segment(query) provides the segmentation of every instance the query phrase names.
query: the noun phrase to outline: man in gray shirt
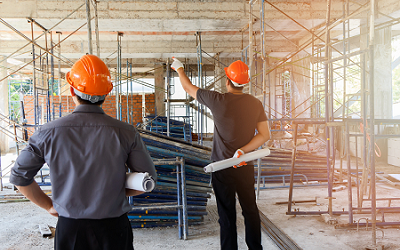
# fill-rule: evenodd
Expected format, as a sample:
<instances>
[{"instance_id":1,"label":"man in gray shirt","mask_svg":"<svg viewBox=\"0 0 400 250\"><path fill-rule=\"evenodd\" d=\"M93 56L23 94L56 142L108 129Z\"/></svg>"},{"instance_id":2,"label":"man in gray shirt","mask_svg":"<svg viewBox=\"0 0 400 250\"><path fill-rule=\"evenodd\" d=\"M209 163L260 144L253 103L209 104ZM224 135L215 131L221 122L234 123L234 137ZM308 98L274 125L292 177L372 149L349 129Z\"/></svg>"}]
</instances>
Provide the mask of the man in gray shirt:
<instances>
[{"instance_id":1,"label":"man in gray shirt","mask_svg":"<svg viewBox=\"0 0 400 250\"><path fill-rule=\"evenodd\" d=\"M131 208L126 196L139 195L140 191L125 189L125 174L128 168L133 172L148 172L156 181L156 172L151 158L137 130L132 126L106 115L100 106L112 88L110 73L104 62L94 55L85 55L75 63L71 70L66 76L76 108L71 114L44 125L38 129L30 139L26 148L22 150L12 170L10 180L27 198L53 215L58 217L55 239L55 249L133 249L133 239L132 230L127 215ZM52 199L45 195L33 178L45 162L49 165L52 188Z\"/></svg>"}]
</instances>

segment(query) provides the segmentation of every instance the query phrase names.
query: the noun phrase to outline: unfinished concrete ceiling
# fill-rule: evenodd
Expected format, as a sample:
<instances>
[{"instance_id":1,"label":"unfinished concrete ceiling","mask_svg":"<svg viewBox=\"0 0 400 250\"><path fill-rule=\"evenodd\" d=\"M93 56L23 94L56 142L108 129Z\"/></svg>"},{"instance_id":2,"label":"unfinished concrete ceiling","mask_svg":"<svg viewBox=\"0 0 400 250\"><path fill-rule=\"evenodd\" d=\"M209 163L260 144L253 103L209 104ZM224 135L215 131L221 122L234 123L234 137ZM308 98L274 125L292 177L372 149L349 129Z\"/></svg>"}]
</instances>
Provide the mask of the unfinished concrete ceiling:
<instances>
[{"instance_id":1,"label":"unfinished concrete ceiling","mask_svg":"<svg viewBox=\"0 0 400 250\"><path fill-rule=\"evenodd\" d=\"M253 20L254 30L260 30L260 1L254 1L251 20L249 13L249 0L234 0L224 1L214 0L192 1L172 1L168 0L154 1L112 1L100 0L97 5L100 52L103 59L112 60L117 56L117 35L121 33L122 58L145 64L164 61L172 56L196 59L196 32L201 32L202 49L210 55L217 55L221 58L239 58L243 49L249 44L249 21ZM56 44L61 40L62 63L68 65L88 51L88 40L86 20L87 16L85 0L58 1L54 0L2 0L0 4L0 55L7 56L14 53L13 58L28 61L32 58L32 47L27 40L32 39L32 26L34 39L41 36L36 42L43 48L51 48L50 39ZM294 0L265 0L265 44L268 55L276 57L282 57L296 50L313 35L309 32L323 29L325 25L327 0L308 0L304 1ZM400 0L381 0L378 7L382 20L388 15L398 19L396 11L400 10ZM340 20L344 17L343 8L345 1L332 0L331 20ZM350 1L350 13L368 8L369 1L361 0L359 1ZM359 33L360 19L367 15L361 11L352 17L352 33ZM96 54L95 13L92 2L91 7L93 42L93 53ZM342 35L340 24L331 31ZM43 36L43 30L39 25L53 33ZM33 19L38 25L30 25L28 19ZM59 47L55 47L54 54L58 55ZM36 48L36 54L41 53L40 49ZM262 42L256 39L256 45Z\"/></svg>"}]
</instances>

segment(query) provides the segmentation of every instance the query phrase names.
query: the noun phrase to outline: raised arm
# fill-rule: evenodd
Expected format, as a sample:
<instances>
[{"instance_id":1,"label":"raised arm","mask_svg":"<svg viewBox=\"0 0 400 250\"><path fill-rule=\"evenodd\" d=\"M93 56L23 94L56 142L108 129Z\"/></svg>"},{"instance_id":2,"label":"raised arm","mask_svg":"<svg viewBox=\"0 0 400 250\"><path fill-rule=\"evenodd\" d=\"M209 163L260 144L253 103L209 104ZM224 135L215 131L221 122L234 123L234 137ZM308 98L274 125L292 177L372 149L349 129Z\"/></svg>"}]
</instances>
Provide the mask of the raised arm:
<instances>
[{"instance_id":1,"label":"raised arm","mask_svg":"<svg viewBox=\"0 0 400 250\"><path fill-rule=\"evenodd\" d=\"M178 73L181 84L183 88L189 95L195 99L196 99L197 90L200 88L194 85L193 85L189 78L186 75L184 71L183 65L180 61L173 57L174 62L171 64L171 68L175 70Z\"/></svg>"}]
</instances>

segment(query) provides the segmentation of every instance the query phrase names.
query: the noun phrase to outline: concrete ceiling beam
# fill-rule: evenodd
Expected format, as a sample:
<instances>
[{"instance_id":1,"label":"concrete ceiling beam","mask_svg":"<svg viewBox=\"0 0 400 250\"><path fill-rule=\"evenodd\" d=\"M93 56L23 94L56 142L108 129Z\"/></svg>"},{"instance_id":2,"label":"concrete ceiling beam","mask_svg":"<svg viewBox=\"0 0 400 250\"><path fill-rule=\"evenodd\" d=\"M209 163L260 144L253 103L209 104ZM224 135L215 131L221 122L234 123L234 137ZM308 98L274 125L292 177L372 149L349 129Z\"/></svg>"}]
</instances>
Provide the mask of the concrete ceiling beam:
<instances>
[{"instance_id":1,"label":"concrete ceiling beam","mask_svg":"<svg viewBox=\"0 0 400 250\"><path fill-rule=\"evenodd\" d=\"M151 70L164 64L164 69L168 59L152 58L129 58L128 60L132 65L132 70L134 75L139 76L153 76L155 71ZM197 70L197 62L196 58L185 58L180 58L185 65L185 67L189 67L193 70ZM104 61L110 70L115 70L117 66L116 59L109 59L105 58ZM213 60L204 60L203 65L203 70L211 71L214 70L214 65L210 62ZM71 65L61 63L60 68L63 73L67 72L71 69ZM32 66L27 66L26 68L21 70L20 72L28 75L32 74ZM126 71L126 58L123 58L122 61L122 66L121 64L123 75ZM21 65L31 61L28 59L18 59L21 63ZM19 65L8 65L10 70L19 68ZM55 74L58 78L58 65L56 62L55 70ZM227 58L226 60L230 61L234 61L239 58Z\"/></svg>"},{"instance_id":2,"label":"concrete ceiling beam","mask_svg":"<svg viewBox=\"0 0 400 250\"><path fill-rule=\"evenodd\" d=\"M125 2L117 1L100 1L98 4L98 10L99 18L109 18L113 19L130 18L140 19L144 18L157 19L190 19L197 18L230 19L247 18L246 9L247 4L240 0L235 1L223 2L218 1L198 2L194 2L184 1L180 2L140 1ZM4 18L22 18L27 17L38 18L42 17L53 18L57 18L68 15L71 11L81 5L83 1L60 1L52 0L48 1L32 0L21 1L15 0L10 0L1 2L0 15ZM86 8L82 8L70 17L76 19L85 19L86 15Z\"/></svg>"},{"instance_id":3,"label":"concrete ceiling beam","mask_svg":"<svg viewBox=\"0 0 400 250\"><path fill-rule=\"evenodd\" d=\"M194 39L190 41L121 41L122 53L196 53L196 43ZM226 53L241 52L242 40L228 40L224 41L206 40L202 40L202 49L208 53L215 53L224 52ZM87 53L87 43L82 41L72 41L66 40L61 45L62 54L68 58L67 54L72 53ZM282 52L291 49L297 49L294 45L286 40L270 40L265 43L268 51ZM26 41L18 40L4 42L0 48L0 54L7 55L12 53L26 44ZM113 53L117 48L117 41L101 41L100 45L102 54ZM28 58L32 57L31 52L31 46L28 46L27 48L18 53L18 57L23 57ZM39 45L44 46L44 42L38 42ZM55 48L53 52L57 54L58 48ZM39 55L39 49L35 52Z\"/></svg>"},{"instance_id":4,"label":"concrete ceiling beam","mask_svg":"<svg viewBox=\"0 0 400 250\"><path fill-rule=\"evenodd\" d=\"M197 1L127 1L100 1L98 4L98 10L99 18L121 19L125 18L132 19L221 19L229 20L248 19L248 2L243 0L227 1L212 0L207 2ZM67 1L47 0L27 0L23 1L17 0L9 0L1 2L0 7L0 16L3 18L24 18L28 17L37 18L59 18L67 15L82 4L82 1L75 0ZM324 19L326 16L326 0L304 0L284 1L270 0L269 2L293 18L298 19ZM400 9L400 3L396 0L378 1L379 9L386 14L392 13L395 10ZM331 18L342 18L343 1L332 1L331 8ZM285 17L269 4L265 4L265 13L268 19L281 19ZM86 19L86 8L82 8L70 17L73 19ZM253 12L258 16L257 10L259 5L255 3ZM355 10L358 6L352 3L351 10Z\"/></svg>"}]
</instances>

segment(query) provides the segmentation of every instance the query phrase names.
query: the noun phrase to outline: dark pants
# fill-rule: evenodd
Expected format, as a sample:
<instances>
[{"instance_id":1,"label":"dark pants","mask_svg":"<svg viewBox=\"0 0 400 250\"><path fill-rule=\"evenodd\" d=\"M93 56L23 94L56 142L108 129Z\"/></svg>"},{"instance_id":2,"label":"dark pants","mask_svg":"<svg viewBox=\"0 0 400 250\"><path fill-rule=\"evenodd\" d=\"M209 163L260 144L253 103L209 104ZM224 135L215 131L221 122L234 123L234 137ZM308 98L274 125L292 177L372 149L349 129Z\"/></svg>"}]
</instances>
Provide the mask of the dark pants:
<instances>
[{"instance_id":1,"label":"dark pants","mask_svg":"<svg viewBox=\"0 0 400 250\"><path fill-rule=\"evenodd\" d=\"M259 212L257 207L254 186L254 165L248 165L242 167L226 169L212 173L212 183L217 203L219 217L220 231L220 241L222 250L231 250L238 249L237 238L236 215L236 203L235 194L236 192L242 209L242 213L244 217L245 229L245 237L246 243L249 249L254 250L262 249L261 240L261 230Z\"/></svg>"},{"instance_id":2,"label":"dark pants","mask_svg":"<svg viewBox=\"0 0 400 250\"><path fill-rule=\"evenodd\" d=\"M131 226L128 218L126 214L116 218L100 219L74 219L62 217L60 216L57 223L55 237L54 246L55 250L133 250L133 235Z\"/></svg>"}]
</instances>

